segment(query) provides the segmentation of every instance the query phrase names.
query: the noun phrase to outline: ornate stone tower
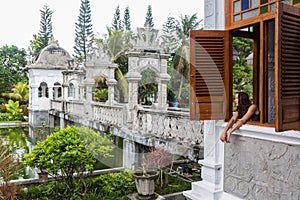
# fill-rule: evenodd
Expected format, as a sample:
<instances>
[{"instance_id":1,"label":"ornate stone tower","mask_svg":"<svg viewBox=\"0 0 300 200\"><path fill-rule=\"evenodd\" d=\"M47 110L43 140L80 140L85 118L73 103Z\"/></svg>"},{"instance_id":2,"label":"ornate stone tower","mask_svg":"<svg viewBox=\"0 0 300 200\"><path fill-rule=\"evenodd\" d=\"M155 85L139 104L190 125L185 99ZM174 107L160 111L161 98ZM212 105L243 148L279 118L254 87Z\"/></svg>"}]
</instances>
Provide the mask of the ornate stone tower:
<instances>
[{"instance_id":1,"label":"ornate stone tower","mask_svg":"<svg viewBox=\"0 0 300 200\"><path fill-rule=\"evenodd\" d=\"M62 71L66 70L68 66L71 59L72 59L68 52L62 48L58 46L58 42L52 39L49 43L41 52L36 62L32 64L27 66L26 69L28 71L29 81L29 92L30 96L28 109L29 111L29 124L34 127L41 125L41 122L45 121L48 125L49 117L48 112L50 108L50 100L54 99L58 99L62 97L62 88L63 76Z\"/></svg>"},{"instance_id":2,"label":"ornate stone tower","mask_svg":"<svg viewBox=\"0 0 300 200\"><path fill-rule=\"evenodd\" d=\"M143 28L137 28L138 35L137 40L133 46L128 52L128 72L126 75L126 79L128 80L129 88L129 94L128 101L130 110L131 109L138 104L138 85L141 80L141 74L144 70L149 69L155 73L155 80L158 86L157 96L157 100L154 104L156 109L167 109L167 84L171 77L167 73L167 60L171 54L166 53L163 49L162 43L160 43L158 36L158 30L154 29L147 25Z\"/></svg>"}]
</instances>

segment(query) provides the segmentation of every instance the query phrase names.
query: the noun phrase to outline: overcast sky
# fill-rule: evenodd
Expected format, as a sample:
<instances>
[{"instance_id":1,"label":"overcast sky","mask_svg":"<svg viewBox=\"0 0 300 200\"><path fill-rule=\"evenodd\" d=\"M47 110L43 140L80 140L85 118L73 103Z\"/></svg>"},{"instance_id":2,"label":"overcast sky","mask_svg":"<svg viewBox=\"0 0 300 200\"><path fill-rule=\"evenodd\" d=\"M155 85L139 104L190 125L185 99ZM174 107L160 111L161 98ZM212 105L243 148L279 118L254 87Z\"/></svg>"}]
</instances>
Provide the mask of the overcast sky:
<instances>
[{"instance_id":1,"label":"overcast sky","mask_svg":"<svg viewBox=\"0 0 300 200\"><path fill-rule=\"evenodd\" d=\"M40 21L40 11L46 3L53 12L52 17L53 34L55 39L59 42L60 46L66 49L71 54L73 54L73 50L75 34L75 24L78 20L80 4L80 0L0 0L0 48L4 45L15 45L21 48L27 49L34 34L39 33ZM111 0L107 1L101 0L90 0L93 30L95 34L103 35L106 31L106 26L111 26L115 10L118 4L120 6L121 18L123 19L124 10L127 5L129 6L131 21L131 28L135 30L137 27L141 27L144 23L148 5L152 5L152 12L154 24L154 28L161 29L168 16L172 16L178 19L180 15L190 15L197 13L199 19L203 19L203 4L204 0L186 0L182 1L172 0Z\"/></svg>"}]
</instances>

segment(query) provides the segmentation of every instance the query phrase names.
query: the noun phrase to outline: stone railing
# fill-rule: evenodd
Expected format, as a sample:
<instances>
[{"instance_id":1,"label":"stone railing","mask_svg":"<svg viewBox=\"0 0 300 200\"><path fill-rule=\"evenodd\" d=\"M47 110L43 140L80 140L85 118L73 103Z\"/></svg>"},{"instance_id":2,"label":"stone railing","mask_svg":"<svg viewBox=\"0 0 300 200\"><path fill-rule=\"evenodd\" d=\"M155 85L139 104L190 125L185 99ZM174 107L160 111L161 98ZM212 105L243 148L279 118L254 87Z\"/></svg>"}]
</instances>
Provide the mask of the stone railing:
<instances>
[{"instance_id":1,"label":"stone railing","mask_svg":"<svg viewBox=\"0 0 300 200\"><path fill-rule=\"evenodd\" d=\"M77 116L84 116L85 112L85 107L83 102L79 101L68 101L66 102L65 103L65 111L68 115L69 114Z\"/></svg>"},{"instance_id":2,"label":"stone railing","mask_svg":"<svg viewBox=\"0 0 300 200\"><path fill-rule=\"evenodd\" d=\"M100 103L95 103L92 105L93 109L93 120L95 120L105 124L110 124L116 126L121 127L125 124L123 123L126 118L126 116L125 105L114 105L112 106Z\"/></svg>"},{"instance_id":3,"label":"stone railing","mask_svg":"<svg viewBox=\"0 0 300 200\"><path fill-rule=\"evenodd\" d=\"M51 109L53 109L59 112L62 112L63 110L63 101L59 100L51 100Z\"/></svg>"},{"instance_id":4,"label":"stone railing","mask_svg":"<svg viewBox=\"0 0 300 200\"><path fill-rule=\"evenodd\" d=\"M190 121L188 112L170 111L162 111L139 108L133 120L133 130L143 135L149 135L157 137L168 140L172 140L174 139L181 142L189 145L197 143L203 146L203 126L202 121Z\"/></svg>"}]
</instances>

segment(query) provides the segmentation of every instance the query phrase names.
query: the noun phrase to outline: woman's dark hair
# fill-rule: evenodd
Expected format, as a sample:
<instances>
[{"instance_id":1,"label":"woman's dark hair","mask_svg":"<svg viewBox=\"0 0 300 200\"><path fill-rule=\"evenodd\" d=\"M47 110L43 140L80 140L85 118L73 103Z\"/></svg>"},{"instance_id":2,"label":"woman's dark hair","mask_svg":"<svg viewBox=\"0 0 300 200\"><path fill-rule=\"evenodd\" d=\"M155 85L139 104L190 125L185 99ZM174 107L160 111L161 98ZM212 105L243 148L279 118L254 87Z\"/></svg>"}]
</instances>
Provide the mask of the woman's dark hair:
<instances>
[{"instance_id":1,"label":"woman's dark hair","mask_svg":"<svg viewBox=\"0 0 300 200\"><path fill-rule=\"evenodd\" d=\"M251 104L248 94L244 92L240 92L236 93L238 94L238 104L237 108L238 114L238 118L242 118L246 113L248 110L248 109L251 105Z\"/></svg>"}]
</instances>

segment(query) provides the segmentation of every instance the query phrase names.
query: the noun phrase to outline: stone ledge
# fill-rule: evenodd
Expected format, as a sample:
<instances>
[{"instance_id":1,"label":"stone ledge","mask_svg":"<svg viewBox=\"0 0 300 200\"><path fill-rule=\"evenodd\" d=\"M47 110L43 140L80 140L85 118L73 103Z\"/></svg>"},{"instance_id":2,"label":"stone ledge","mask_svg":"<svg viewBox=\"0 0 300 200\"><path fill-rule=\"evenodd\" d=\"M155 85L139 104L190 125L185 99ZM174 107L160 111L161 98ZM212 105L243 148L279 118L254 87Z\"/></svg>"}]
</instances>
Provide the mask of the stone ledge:
<instances>
[{"instance_id":1,"label":"stone ledge","mask_svg":"<svg viewBox=\"0 0 300 200\"><path fill-rule=\"evenodd\" d=\"M24 127L28 126L28 122L0 122L0 128L16 127Z\"/></svg>"},{"instance_id":2,"label":"stone ledge","mask_svg":"<svg viewBox=\"0 0 300 200\"><path fill-rule=\"evenodd\" d=\"M298 131L293 130L280 132L275 132L275 128L271 127L258 126L245 124L246 125L244 125L234 132L231 134L236 135L243 136L253 138L260 139L268 141L284 143L286 144L299 145L300 143L300 132ZM225 123L220 121L215 125L220 128L224 129L227 123Z\"/></svg>"}]
</instances>

